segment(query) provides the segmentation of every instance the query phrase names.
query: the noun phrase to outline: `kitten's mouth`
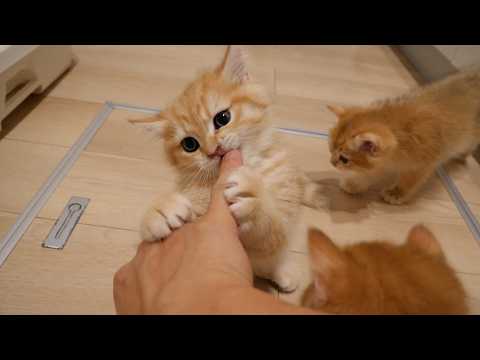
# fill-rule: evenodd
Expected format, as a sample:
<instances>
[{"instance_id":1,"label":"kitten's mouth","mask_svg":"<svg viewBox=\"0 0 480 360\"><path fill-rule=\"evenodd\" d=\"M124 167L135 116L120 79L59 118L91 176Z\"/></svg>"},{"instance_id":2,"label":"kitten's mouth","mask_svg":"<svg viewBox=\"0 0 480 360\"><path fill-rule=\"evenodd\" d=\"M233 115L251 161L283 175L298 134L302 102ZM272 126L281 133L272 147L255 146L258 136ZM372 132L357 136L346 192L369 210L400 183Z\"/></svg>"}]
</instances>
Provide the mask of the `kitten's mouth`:
<instances>
[{"instance_id":1,"label":"kitten's mouth","mask_svg":"<svg viewBox=\"0 0 480 360\"><path fill-rule=\"evenodd\" d=\"M225 155L229 152L234 150L238 150L241 151L241 147L235 148L226 149L219 145L215 150L214 152L208 155L209 158L217 160L222 160Z\"/></svg>"},{"instance_id":2,"label":"kitten's mouth","mask_svg":"<svg viewBox=\"0 0 480 360\"><path fill-rule=\"evenodd\" d=\"M217 147L213 153L207 155L211 158L217 158L221 159L226 153L230 151L230 150L225 149L221 146L217 146Z\"/></svg>"}]
</instances>

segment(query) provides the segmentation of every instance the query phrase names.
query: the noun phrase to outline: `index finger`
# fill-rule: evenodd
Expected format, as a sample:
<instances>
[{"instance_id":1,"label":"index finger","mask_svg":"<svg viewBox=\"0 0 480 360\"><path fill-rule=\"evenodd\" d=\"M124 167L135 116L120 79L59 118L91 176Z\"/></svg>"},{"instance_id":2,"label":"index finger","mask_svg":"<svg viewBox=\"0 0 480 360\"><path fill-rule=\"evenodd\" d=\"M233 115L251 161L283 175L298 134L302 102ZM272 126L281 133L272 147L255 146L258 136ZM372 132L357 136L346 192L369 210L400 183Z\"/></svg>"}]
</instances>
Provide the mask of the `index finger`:
<instances>
[{"instance_id":1,"label":"index finger","mask_svg":"<svg viewBox=\"0 0 480 360\"><path fill-rule=\"evenodd\" d=\"M238 150L233 150L224 155L220 167L220 172L219 177L217 181L212 190L211 199L209 208L208 213L214 212L220 210L228 210L228 206L225 200L224 195L224 191L227 185L227 181L230 174L236 169L243 165L242 153Z\"/></svg>"}]
</instances>

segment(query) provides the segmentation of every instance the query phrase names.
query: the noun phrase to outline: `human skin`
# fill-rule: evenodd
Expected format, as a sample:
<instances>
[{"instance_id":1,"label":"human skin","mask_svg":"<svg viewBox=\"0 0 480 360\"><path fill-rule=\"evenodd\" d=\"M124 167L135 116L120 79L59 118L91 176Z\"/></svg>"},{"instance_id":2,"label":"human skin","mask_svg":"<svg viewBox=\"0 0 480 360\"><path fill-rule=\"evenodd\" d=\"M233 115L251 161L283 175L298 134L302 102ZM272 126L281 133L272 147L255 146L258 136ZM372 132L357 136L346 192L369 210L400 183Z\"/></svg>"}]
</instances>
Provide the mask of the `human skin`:
<instances>
[{"instance_id":1,"label":"human skin","mask_svg":"<svg viewBox=\"0 0 480 360\"><path fill-rule=\"evenodd\" d=\"M222 160L219 179L214 187L209 208L205 215L175 231L166 240L150 243L144 242L139 245L137 252L133 259L118 270L114 277L113 292L117 314L309 314L319 314L312 310L291 305L253 287L253 273L246 253L238 237L237 225L224 198L225 180L232 171L242 165L241 152L231 150Z\"/></svg>"}]
</instances>

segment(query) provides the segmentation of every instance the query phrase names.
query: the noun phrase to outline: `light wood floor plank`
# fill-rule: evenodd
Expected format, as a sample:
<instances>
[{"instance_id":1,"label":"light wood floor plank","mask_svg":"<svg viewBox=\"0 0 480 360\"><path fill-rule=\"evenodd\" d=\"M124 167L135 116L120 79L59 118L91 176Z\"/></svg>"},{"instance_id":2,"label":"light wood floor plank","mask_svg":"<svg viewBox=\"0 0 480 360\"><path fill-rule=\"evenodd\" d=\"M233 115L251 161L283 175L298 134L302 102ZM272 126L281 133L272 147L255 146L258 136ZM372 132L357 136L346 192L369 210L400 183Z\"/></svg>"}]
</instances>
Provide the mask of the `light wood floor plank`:
<instances>
[{"instance_id":1,"label":"light wood floor plank","mask_svg":"<svg viewBox=\"0 0 480 360\"><path fill-rule=\"evenodd\" d=\"M93 102L113 101L153 107L162 107L180 93L187 84L203 69L215 66L221 62L225 47L218 46L82 46L76 46L74 50L79 59L78 63L52 91L50 95L60 97ZM262 67L252 63L251 71L253 76L263 83L274 92L273 85L273 66Z\"/></svg>"},{"instance_id":2,"label":"light wood floor plank","mask_svg":"<svg viewBox=\"0 0 480 360\"><path fill-rule=\"evenodd\" d=\"M7 124L16 122L16 126L5 135L5 139L25 141L35 143L56 145L69 147L74 143L100 110L103 104L82 102L68 99L57 98L48 96L35 106L30 113L25 116L23 114L13 113L11 117L4 120ZM32 102L32 98L28 101Z\"/></svg>"},{"instance_id":3,"label":"light wood floor plank","mask_svg":"<svg viewBox=\"0 0 480 360\"><path fill-rule=\"evenodd\" d=\"M19 215L14 213L8 212L0 212L0 239L2 239L13 225L15 222L18 216Z\"/></svg>"},{"instance_id":4,"label":"light wood floor plank","mask_svg":"<svg viewBox=\"0 0 480 360\"><path fill-rule=\"evenodd\" d=\"M463 164L459 162L453 161L446 167L447 172L454 181L455 185L456 185L464 198L468 203L472 211L480 222L480 165L471 155L467 160L467 162Z\"/></svg>"},{"instance_id":5,"label":"light wood floor plank","mask_svg":"<svg viewBox=\"0 0 480 360\"><path fill-rule=\"evenodd\" d=\"M67 152L67 148L51 145L37 144L4 138L0 142L0 211L5 211L21 213L55 168Z\"/></svg>"},{"instance_id":6,"label":"light wood floor plank","mask_svg":"<svg viewBox=\"0 0 480 360\"><path fill-rule=\"evenodd\" d=\"M118 268L131 259L135 253L138 242L137 236L135 232L81 225L77 226L64 250L54 250L41 247L41 243L45 239L54 223L52 220L37 219L32 225L0 270L0 287L2 295L0 314L114 314L112 285L113 275Z\"/></svg>"}]
</instances>

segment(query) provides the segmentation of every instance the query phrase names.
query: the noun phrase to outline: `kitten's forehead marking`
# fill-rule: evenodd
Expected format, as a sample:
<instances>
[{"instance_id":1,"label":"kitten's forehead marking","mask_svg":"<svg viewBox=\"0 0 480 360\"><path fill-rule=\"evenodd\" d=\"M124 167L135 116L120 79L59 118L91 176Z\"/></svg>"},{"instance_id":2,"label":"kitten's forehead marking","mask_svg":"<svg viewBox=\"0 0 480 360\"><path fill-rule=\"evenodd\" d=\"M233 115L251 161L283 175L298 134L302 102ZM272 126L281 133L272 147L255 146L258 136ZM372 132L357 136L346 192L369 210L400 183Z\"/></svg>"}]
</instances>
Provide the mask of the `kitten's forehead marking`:
<instances>
[{"instance_id":1,"label":"kitten's forehead marking","mask_svg":"<svg viewBox=\"0 0 480 360\"><path fill-rule=\"evenodd\" d=\"M198 105L199 110L199 114L201 119L206 119L210 117L209 111L208 110L203 102L203 100L199 107Z\"/></svg>"},{"instance_id":2,"label":"kitten's forehead marking","mask_svg":"<svg viewBox=\"0 0 480 360\"><path fill-rule=\"evenodd\" d=\"M207 102L208 110L212 117L219 112L226 109L230 107L230 103L226 97L222 95L217 92L213 92L207 95Z\"/></svg>"}]
</instances>

